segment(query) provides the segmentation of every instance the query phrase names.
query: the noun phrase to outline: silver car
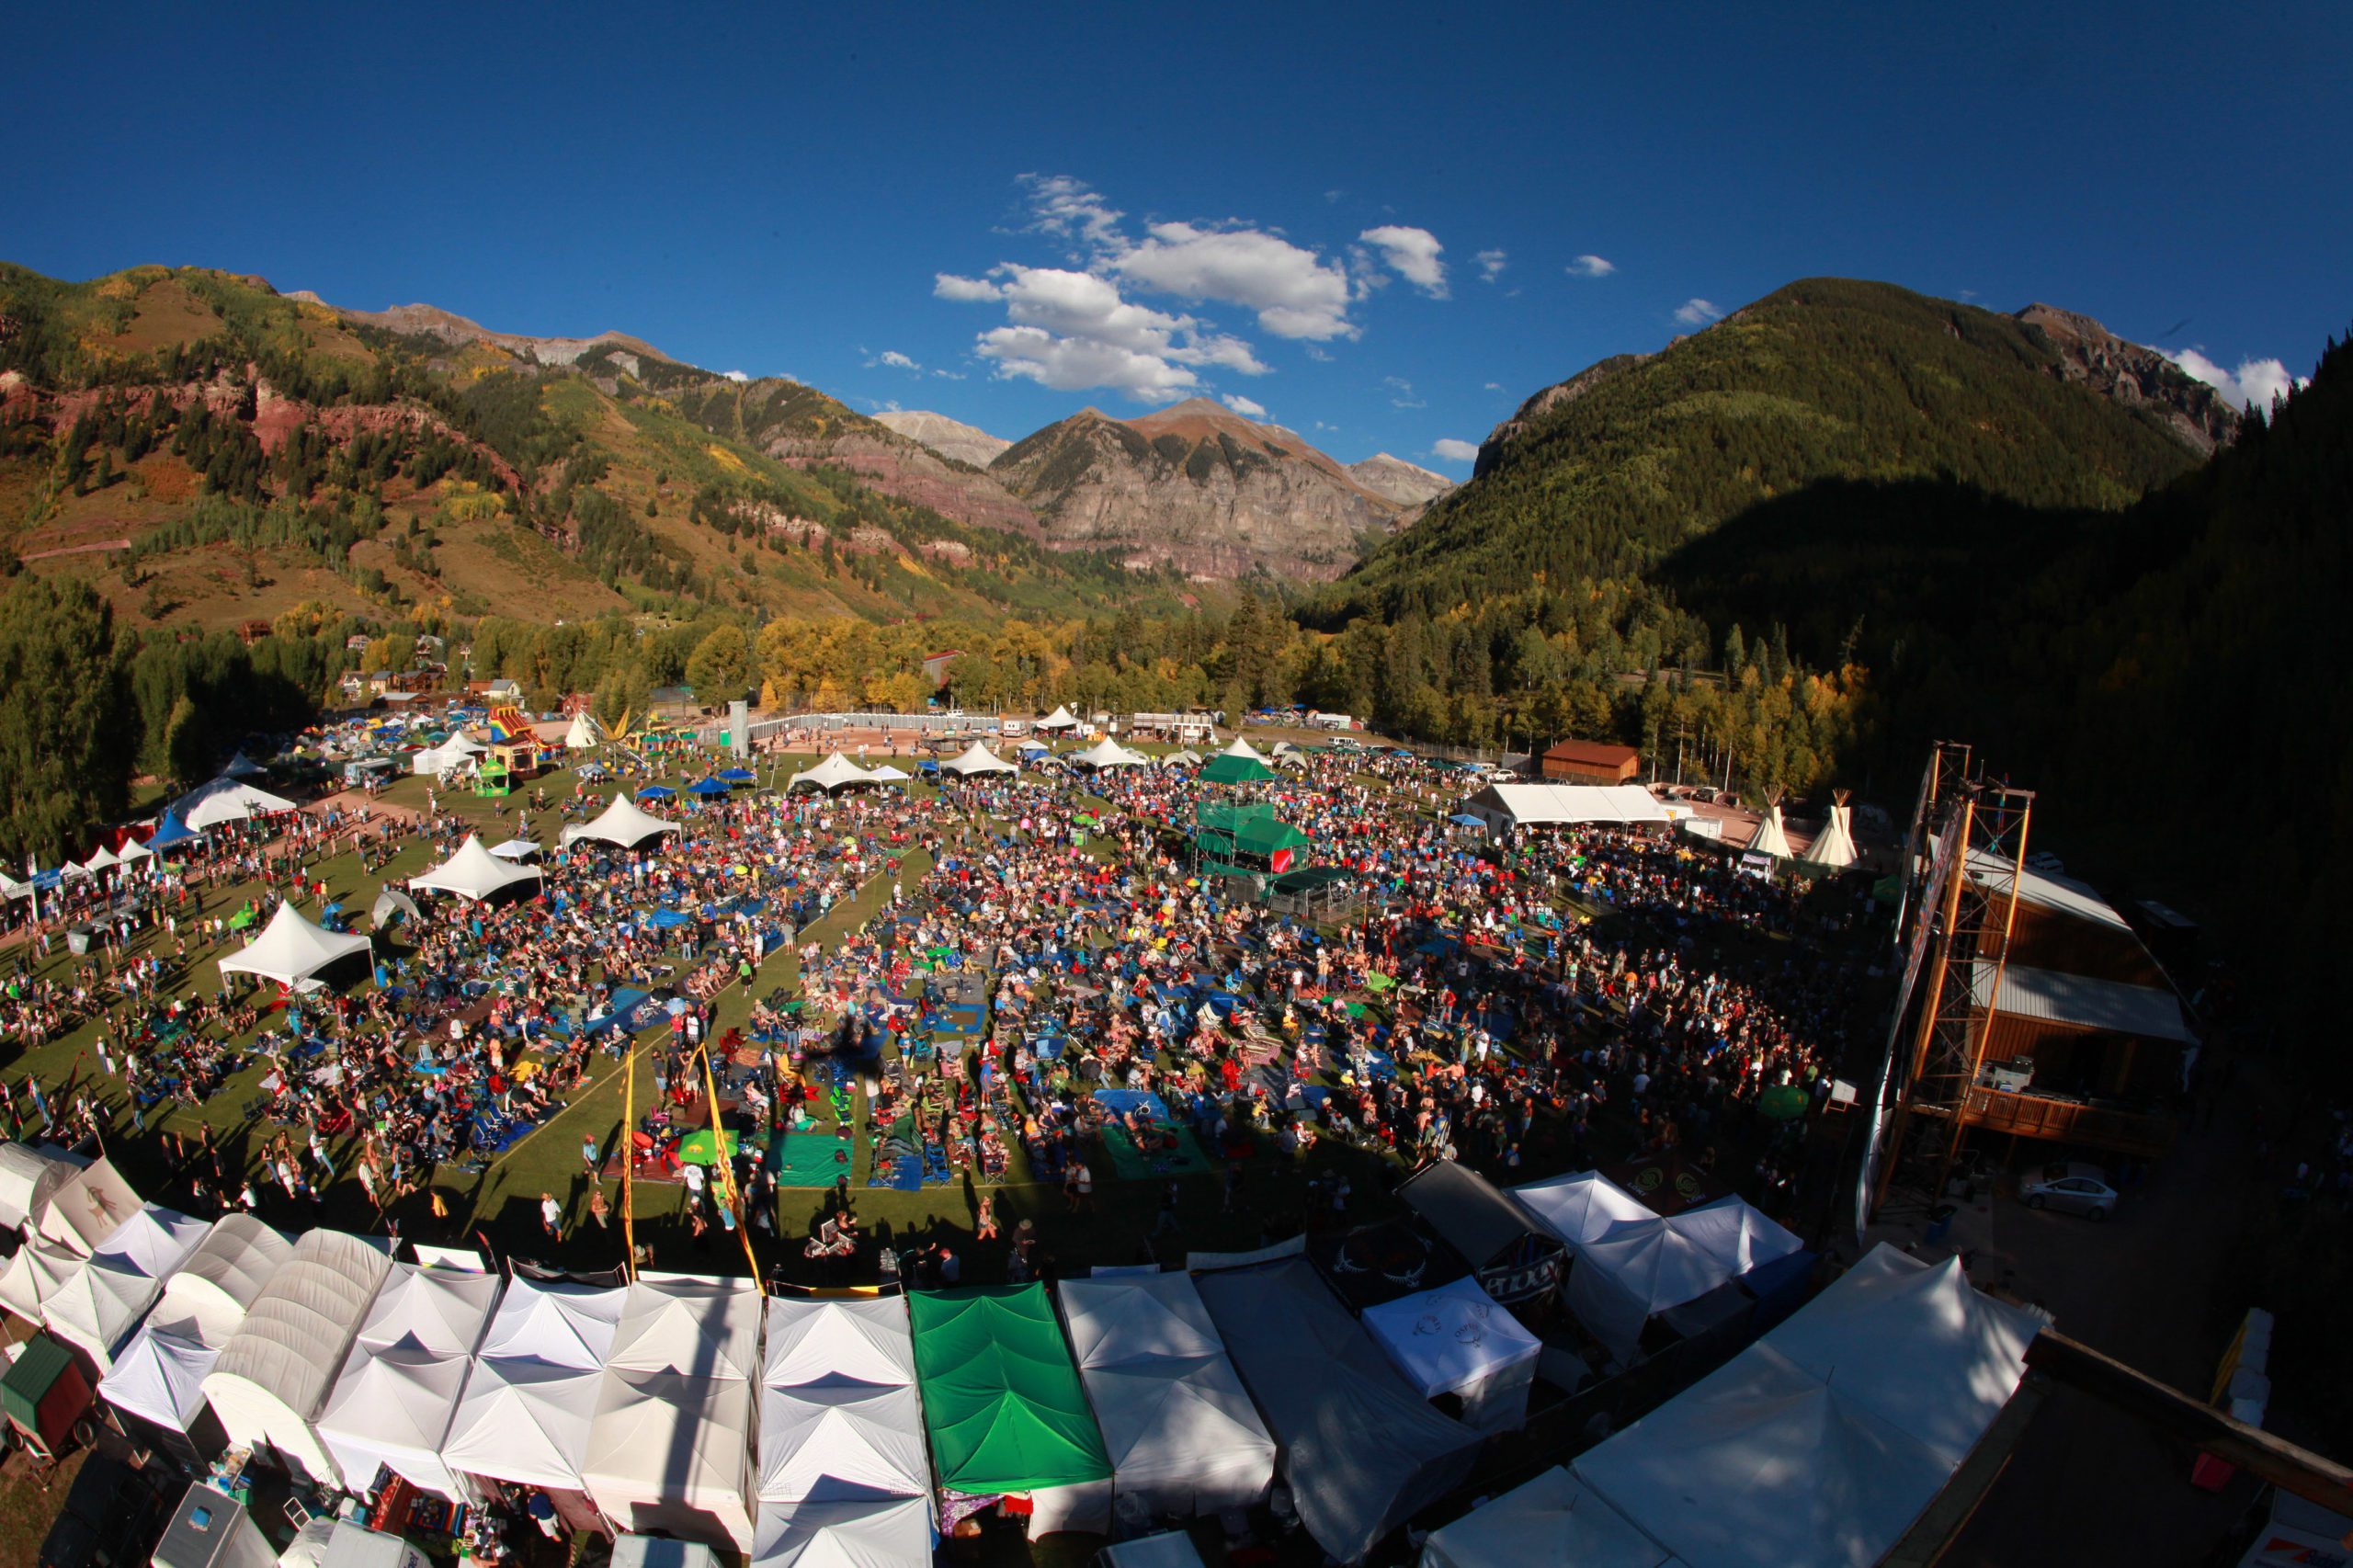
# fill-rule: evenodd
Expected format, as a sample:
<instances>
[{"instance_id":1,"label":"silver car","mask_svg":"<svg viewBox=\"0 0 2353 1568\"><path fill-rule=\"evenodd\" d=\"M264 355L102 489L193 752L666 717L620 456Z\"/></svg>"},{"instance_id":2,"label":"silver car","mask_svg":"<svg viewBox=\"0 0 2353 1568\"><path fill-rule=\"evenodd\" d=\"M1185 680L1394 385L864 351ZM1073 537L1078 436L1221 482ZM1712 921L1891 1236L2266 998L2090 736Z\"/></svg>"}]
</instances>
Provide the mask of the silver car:
<instances>
[{"instance_id":1,"label":"silver car","mask_svg":"<svg viewBox=\"0 0 2353 1568\"><path fill-rule=\"evenodd\" d=\"M2056 1163L2045 1166L2040 1175L2022 1180L2019 1196L2029 1208L2080 1214L2096 1221L2106 1221L2116 1203L2118 1195L2098 1167L2084 1164Z\"/></svg>"}]
</instances>

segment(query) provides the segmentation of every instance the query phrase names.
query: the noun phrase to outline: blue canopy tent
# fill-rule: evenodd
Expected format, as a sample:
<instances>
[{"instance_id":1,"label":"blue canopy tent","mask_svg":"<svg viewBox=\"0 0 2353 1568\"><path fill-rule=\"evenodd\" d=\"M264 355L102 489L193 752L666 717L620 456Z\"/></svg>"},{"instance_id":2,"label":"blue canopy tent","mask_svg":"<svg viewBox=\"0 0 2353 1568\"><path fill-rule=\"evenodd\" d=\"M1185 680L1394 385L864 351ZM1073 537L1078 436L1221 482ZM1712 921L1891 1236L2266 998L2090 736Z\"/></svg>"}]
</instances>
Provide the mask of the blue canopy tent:
<instances>
[{"instance_id":1,"label":"blue canopy tent","mask_svg":"<svg viewBox=\"0 0 2353 1568\"><path fill-rule=\"evenodd\" d=\"M730 793L730 785L716 778L705 778L688 786L688 792L701 798L724 797Z\"/></svg>"},{"instance_id":2,"label":"blue canopy tent","mask_svg":"<svg viewBox=\"0 0 2353 1568\"><path fill-rule=\"evenodd\" d=\"M668 786L656 784L644 787L637 791L635 798L639 800L667 800L675 798L676 791Z\"/></svg>"},{"instance_id":3,"label":"blue canopy tent","mask_svg":"<svg viewBox=\"0 0 2353 1568\"><path fill-rule=\"evenodd\" d=\"M732 785L754 783L757 781L756 774L739 766L718 772L714 777Z\"/></svg>"},{"instance_id":4,"label":"blue canopy tent","mask_svg":"<svg viewBox=\"0 0 2353 1568\"><path fill-rule=\"evenodd\" d=\"M151 852L158 852L199 841L202 835L188 827L176 812L167 810L161 818L155 831L144 844Z\"/></svg>"},{"instance_id":5,"label":"blue canopy tent","mask_svg":"<svg viewBox=\"0 0 2353 1568\"><path fill-rule=\"evenodd\" d=\"M1453 824L1466 828L1483 829L1487 824L1484 819L1470 813L1455 813L1449 819Z\"/></svg>"}]
</instances>

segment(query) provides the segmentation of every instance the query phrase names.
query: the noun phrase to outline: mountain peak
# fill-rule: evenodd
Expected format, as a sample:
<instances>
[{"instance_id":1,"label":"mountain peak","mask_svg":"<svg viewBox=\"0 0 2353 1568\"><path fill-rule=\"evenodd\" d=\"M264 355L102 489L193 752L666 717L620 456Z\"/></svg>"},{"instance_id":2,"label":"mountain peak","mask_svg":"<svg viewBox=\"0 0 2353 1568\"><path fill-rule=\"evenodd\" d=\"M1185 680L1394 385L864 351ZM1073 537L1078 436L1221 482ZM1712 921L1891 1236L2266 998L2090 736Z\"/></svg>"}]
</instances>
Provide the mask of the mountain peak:
<instances>
[{"instance_id":1,"label":"mountain peak","mask_svg":"<svg viewBox=\"0 0 2353 1568\"><path fill-rule=\"evenodd\" d=\"M1013 444L1009 441L949 417L934 412L890 410L875 415L877 422L947 458L982 469Z\"/></svg>"}]
</instances>

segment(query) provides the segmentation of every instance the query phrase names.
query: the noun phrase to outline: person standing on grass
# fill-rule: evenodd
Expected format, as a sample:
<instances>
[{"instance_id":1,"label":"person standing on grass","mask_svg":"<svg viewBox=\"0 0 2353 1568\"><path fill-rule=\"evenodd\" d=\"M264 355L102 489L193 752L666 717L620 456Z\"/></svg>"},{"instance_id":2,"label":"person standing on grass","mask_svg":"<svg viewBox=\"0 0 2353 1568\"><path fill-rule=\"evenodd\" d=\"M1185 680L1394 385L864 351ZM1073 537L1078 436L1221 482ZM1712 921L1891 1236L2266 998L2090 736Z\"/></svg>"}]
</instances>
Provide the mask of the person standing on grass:
<instances>
[{"instance_id":1,"label":"person standing on grass","mask_svg":"<svg viewBox=\"0 0 2353 1568\"><path fill-rule=\"evenodd\" d=\"M593 1179L598 1176L601 1164L597 1142L593 1134L584 1136L582 1145L582 1156L585 1171Z\"/></svg>"},{"instance_id":2,"label":"person standing on grass","mask_svg":"<svg viewBox=\"0 0 2353 1568\"><path fill-rule=\"evenodd\" d=\"M998 1240L998 1230L993 1198L984 1194L979 1198L977 1206L975 1237L976 1242Z\"/></svg>"},{"instance_id":3,"label":"person standing on grass","mask_svg":"<svg viewBox=\"0 0 2353 1568\"><path fill-rule=\"evenodd\" d=\"M544 1233L551 1242L561 1242L561 1208L550 1192L543 1191L540 1205Z\"/></svg>"}]
</instances>

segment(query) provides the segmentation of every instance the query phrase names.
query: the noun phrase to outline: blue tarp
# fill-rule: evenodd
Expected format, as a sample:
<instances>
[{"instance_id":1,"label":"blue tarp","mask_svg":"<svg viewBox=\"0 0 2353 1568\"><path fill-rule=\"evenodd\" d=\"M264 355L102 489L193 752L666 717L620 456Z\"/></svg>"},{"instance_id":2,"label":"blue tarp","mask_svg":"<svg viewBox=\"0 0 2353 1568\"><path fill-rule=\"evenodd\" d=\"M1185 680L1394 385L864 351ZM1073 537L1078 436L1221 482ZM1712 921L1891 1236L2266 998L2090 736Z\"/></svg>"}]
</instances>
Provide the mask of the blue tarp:
<instances>
[{"instance_id":1,"label":"blue tarp","mask_svg":"<svg viewBox=\"0 0 2353 1568\"><path fill-rule=\"evenodd\" d=\"M682 912L666 909L655 910L650 918L650 923L657 929L674 929L692 924L694 917Z\"/></svg>"},{"instance_id":2,"label":"blue tarp","mask_svg":"<svg viewBox=\"0 0 2353 1568\"><path fill-rule=\"evenodd\" d=\"M607 1010L587 1021L584 1032L593 1034L610 1028L619 1028L630 1033L662 1016L658 1008L650 1009L652 1016L640 1022L632 1022L631 1015L650 1002L650 993L635 988L619 988L612 994Z\"/></svg>"},{"instance_id":3,"label":"blue tarp","mask_svg":"<svg viewBox=\"0 0 2353 1568\"><path fill-rule=\"evenodd\" d=\"M1120 1089L1097 1089L1092 1096L1110 1113L1123 1117L1140 1108L1151 1120L1165 1123L1171 1119L1165 1104L1156 1095L1144 1091Z\"/></svg>"}]
</instances>

